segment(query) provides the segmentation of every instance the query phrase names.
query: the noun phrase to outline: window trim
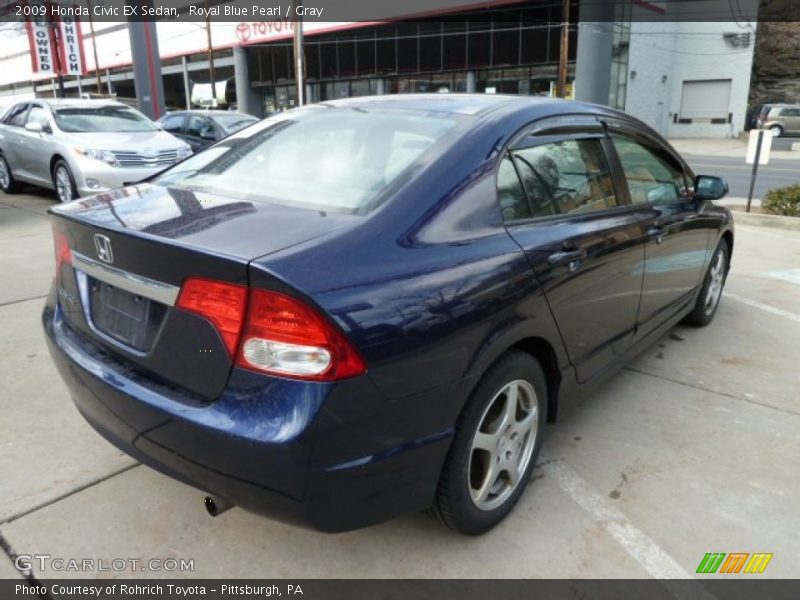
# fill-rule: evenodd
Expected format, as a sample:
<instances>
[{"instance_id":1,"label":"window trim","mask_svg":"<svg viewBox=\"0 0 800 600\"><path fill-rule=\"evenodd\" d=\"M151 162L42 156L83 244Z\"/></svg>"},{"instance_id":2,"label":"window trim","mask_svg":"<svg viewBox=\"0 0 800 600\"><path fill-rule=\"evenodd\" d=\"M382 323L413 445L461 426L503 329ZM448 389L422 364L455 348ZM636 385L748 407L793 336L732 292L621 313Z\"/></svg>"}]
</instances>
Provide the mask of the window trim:
<instances>
[{"instance_id":1,"label":"window trim","mask_svg":"<svg viewBox=\"0 0 800 600\"><path fill-rule=\"evenodd\" d=\"M13 127L24 128L24 126L27 121L27 117L31 107L31 102L22 102L17 105L13 106L8 112L3 122L6 126ZM24 114L24 120L22 125L17 125L10 122L13 117L21 113L16 113L15 109L20 106L24 107L21 114Z\"/></svg>"}]
</instances>

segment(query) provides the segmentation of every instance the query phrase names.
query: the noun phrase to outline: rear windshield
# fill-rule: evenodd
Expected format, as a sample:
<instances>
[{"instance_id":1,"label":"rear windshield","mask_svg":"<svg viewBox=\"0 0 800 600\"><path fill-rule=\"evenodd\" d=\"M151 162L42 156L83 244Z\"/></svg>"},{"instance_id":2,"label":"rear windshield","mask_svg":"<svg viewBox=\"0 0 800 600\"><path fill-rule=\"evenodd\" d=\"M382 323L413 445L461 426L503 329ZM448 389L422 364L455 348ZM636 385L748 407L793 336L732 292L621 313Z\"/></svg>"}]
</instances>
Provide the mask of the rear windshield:
<instances>
[{"instance_id":1,"label":"rear windshield","mask_svg":"<svg viewBox=\"0 0 800 600\"><path fill-rule=\"evenodd\" d=\"M75 133L90 132L128 132L151 131L158 129L155 124L142 114L126 106L119 106L108 105L99 107L70 107L58 108L54 110L54 116L59 129L65 132Z\"/></svg>"},{"instance_id":2,"label":"rear windshield","mask_svg":"<svg viewBox=\"0 0 800 600\"><path fill-rule=\"evenodd\" d=\"M219 115L214 115L213 119L228 133L232 133L237 131L258 121L256 118L248 115L238 114L223 114Z\"/></svg>"},{"instance_id":3,"label":"rear windshield","mask_svg":"<svg viewBox=\"0 0 800 600\"><path fill-rule=\"evenodd\" d=\"M313 107L288 112L233 135L222 142L180 163L155 180L156 184L186 187L195 191L215 193L250 200L262 199L269 202L350 213L368 213L379 194L425 153L433 153L455 129L460 117L445 113L349 108Z\"/></svg>"}]
</instances>

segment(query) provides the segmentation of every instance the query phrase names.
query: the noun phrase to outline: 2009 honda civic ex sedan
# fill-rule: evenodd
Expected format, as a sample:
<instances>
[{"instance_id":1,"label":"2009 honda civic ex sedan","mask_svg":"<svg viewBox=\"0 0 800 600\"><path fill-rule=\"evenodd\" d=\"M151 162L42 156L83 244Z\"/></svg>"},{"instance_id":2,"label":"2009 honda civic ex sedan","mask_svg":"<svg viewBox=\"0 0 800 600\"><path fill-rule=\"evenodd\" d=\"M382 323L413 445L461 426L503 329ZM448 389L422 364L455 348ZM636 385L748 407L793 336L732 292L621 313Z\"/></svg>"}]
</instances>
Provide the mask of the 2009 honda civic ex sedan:
<instances>
[{"instance_id":1,"label":"2009 honda civic ex sedan","mask_svg":"<svg viewBox=\"0 0 800 600\"><path fill-rule=\"evenodd\" d=\"M695 175L669 145L645 125L613 110L574 102L501 96L413 95L339 100L289 111L239 132L144 183L51 208L57 275L42 317L51 352L80 412L108 440L142 462L212 494L217 507L235 506L329 531L351 530L412 511L431 509L446 525L471 535L487 531L509 513L525 489L541 445L546 422L553 422L567 403L585 393L679 321L705 326L715 314L734 246L731 213L711 202L727 192L722 179Z\"/></svg>"}]
</instances>

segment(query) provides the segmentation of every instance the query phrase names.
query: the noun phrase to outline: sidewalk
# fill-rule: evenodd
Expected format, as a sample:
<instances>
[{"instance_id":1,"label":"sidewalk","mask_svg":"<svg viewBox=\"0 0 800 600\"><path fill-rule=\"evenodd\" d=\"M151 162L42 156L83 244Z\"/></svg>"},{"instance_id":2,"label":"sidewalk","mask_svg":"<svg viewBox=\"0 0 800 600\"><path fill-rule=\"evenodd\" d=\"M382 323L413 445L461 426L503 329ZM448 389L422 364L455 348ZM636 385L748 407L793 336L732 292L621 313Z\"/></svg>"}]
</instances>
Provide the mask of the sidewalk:
<instances>
[{"instance_id":1,"label":"sidewalk","mask_svg":"<svg viewBox=\"0 0 800 600\"><path fill-rule=\"evenodd\" d=\"M670 144L681 154L694 155L713 156L745 159L748 142L735 139L707 139L679 138L669 140ZM770 159L777 159L800 160L800 152L787 150L774 150L770 151Z\"/></svg>"}]
</instances>

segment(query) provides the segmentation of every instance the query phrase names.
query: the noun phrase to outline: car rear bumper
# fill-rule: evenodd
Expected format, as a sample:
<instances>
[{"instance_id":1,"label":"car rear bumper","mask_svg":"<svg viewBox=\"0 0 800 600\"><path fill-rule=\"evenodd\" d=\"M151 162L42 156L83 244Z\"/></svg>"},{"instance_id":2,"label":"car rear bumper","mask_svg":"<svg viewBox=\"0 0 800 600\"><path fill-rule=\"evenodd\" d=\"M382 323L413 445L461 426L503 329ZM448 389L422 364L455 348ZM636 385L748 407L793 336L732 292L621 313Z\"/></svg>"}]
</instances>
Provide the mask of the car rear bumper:
<instances>
[{"instance_id":1,"label":"car rear bumper","mask_svg":"<svg viewBox=\"0 0 800 600\"><path fill-rule=\"evenodd\" d=\"M167 166L126 168L120 167L112 167L100 161L84 159L77 162L73 175L79 196L85 196L120 188L146 179L167 168Z\"/></svg>"},{"instance_id":2,"label":"car rear bumper","mask_svg":"<svg viewBox=\"0 0 800 600\"><path fill-rule=\"evenodd\" d=\"M433 397L416 397L404 402L374 402L376 391L368 377L357 378L336 386L270 378L234 369L228 390L211 404L194 403L178 391L161 387L130 370L65 324L52 294L42 316L50 353L81 414L105 438L127 454L161 472L253 512L330 532L345 531L377 523L401 514L423 510L432 504L438 478L452 435L452 427L424 435L419 431L432 423L413 411L432 403ZM384 408L377 414L372 410L381 404Z\"/></svg>"}]
</instances>

